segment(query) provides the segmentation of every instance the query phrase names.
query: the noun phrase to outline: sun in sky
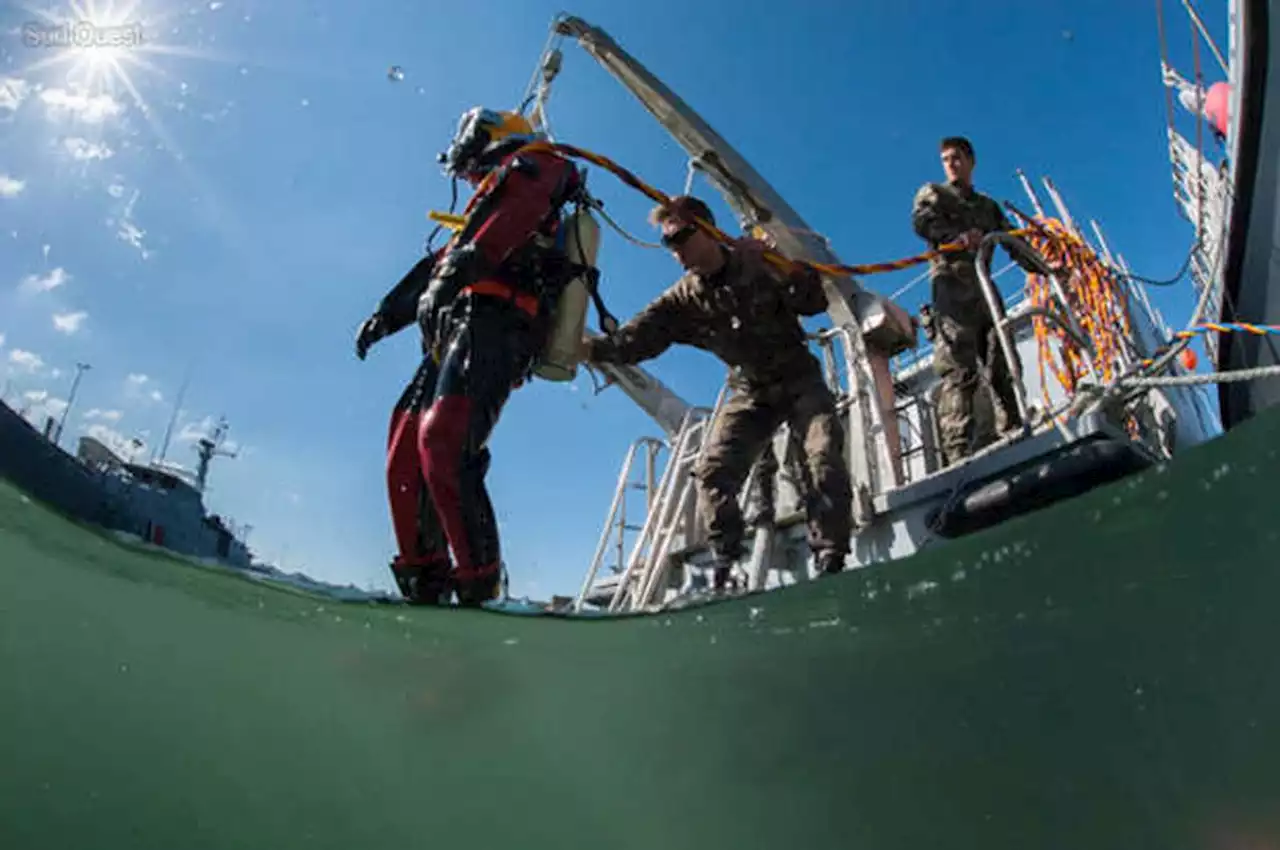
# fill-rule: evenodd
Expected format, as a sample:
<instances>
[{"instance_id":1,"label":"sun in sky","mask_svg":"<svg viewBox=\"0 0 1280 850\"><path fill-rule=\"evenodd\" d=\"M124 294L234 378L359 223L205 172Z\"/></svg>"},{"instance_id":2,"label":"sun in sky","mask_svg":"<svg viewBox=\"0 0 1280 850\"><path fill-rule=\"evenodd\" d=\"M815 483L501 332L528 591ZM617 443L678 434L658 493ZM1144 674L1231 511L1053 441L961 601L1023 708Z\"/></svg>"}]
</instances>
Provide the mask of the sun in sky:
<instances>
[{"instance_id":1,"label":"sun in sky","mask_svg":"<svg viewBox=\"0 0 1280 850\"><path fill-rule=\"evenodd\" d=\"M154 61L163 56L211 58L198 49L163 43L161 33L165 31L167 22L179 14L176 9L158 10L144 8L142 0L72 0L65 5L52 9L40 9L28 4L21 7L31 16L20 26L22 43L37 54L37 58L18 72L23 76L66 88L84 97L113 96L125 92L142 114L150 119L153 113L139 88L139 80L145 72L166 78L170 74Z\"/></svg>"},{"instance_id":2,"label":"sun in sky","mask_svg":"<svg viewBox=\"0 0 1280 850\"><path fill-rule=\"evenodd\" d=\"M42 55L23 70L24 74L63 73L65 83L89 94L110 93L121 86L136 96L137 90L130 73L140 68L154 68L144 56L159 45L148 44L148 36L159 30L144 23L137 0L125 3L87 1L70 3L64 12L24 7L32 17L21 26L21 37L25 46L41 50Z\"/></svg>"}]
</instances>

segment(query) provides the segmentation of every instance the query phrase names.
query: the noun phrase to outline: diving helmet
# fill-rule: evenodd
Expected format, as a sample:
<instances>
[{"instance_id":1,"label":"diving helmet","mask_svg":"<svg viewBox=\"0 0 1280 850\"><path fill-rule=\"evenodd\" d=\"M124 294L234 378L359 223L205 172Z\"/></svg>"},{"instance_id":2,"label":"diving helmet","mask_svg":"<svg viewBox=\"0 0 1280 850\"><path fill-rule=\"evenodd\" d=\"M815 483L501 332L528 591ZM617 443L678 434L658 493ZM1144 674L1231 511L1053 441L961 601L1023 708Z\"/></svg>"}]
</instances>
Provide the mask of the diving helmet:
<instances>
[{"instance_id":1,"label":"diving helmet","mask_svg":"<svg viewBox=\"0 0 1280 850\"><path fill-rule=\"evenodd\" d=\"M491 169L494 163L487 163L484 156L495 143L511 141L531 142L539 138L526 118L518 112L492 110L482 107L474 107L461 116L457 129L448 149L438 157L448 175L454 177L479 176Z\"/></svg>"}]
</instances>

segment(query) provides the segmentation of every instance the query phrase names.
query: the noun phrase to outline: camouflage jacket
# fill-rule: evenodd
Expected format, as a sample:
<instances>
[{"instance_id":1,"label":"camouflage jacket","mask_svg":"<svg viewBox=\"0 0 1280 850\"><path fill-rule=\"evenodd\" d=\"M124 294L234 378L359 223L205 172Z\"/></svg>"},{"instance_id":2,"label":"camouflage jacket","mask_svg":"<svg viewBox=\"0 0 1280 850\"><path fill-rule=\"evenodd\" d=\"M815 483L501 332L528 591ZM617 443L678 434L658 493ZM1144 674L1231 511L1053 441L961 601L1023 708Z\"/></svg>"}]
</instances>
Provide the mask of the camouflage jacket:
<instances>
[{"instance_id":1,"label":"camouflage jacket","mask_svg":"<svg viewBox=\"0 0 1280 850\"><path fill-rule=\"evenodd\" d=\"M948 184L927 183L915 195L912 212L913 230L933 249L956 240L968 230L977 229L984 233L1013 230L1012 225L997 202L982 193ZM982 321L989 317L975 269L976 253L972 251L955 251L931 259L931 269L933 312L963 321ZM1028 258L1010 252L1013 259L1026 270L1033 271L1035 267Z\"/></svg>"},{"instance_id":2,"label":"camouflage jacket","mask_svg":"<svg viewBox=\"0 0 1280 850\"><path fill-rule=\"evenodd\" d=\"M714 354L731 368L730 381L735 387L749 391L814 378L823 380L820 365L808 347L799 317L822 313L829 305L819 275L804 269L785 276L765 261L753 268L737 252L729 251L727 264L718 274L707 277L688 272L610 337L593 339L586 352L589 360L627 365L655 358L673 344L689 345Z\"/></svg>"}]
</instances>

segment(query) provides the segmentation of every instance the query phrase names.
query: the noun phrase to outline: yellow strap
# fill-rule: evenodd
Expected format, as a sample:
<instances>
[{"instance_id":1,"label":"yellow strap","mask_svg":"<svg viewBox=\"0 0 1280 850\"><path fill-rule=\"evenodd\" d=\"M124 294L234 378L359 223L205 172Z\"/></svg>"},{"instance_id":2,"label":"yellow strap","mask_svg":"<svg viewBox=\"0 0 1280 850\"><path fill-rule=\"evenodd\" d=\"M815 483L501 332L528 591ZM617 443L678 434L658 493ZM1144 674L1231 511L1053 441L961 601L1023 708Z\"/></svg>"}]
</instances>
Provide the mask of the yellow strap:
<instances>
[{"instance_id":1,"label":"yellow strap","mask_svg":"<svg viewBox=\"0 0 1280 850\"><path fill-rule=\"evenodd\" d=\"M440 212L432 210L427 213L428 219L452 230L459 231L465 226L466 220L466 216Z\"/></svg>"}]
</instances>

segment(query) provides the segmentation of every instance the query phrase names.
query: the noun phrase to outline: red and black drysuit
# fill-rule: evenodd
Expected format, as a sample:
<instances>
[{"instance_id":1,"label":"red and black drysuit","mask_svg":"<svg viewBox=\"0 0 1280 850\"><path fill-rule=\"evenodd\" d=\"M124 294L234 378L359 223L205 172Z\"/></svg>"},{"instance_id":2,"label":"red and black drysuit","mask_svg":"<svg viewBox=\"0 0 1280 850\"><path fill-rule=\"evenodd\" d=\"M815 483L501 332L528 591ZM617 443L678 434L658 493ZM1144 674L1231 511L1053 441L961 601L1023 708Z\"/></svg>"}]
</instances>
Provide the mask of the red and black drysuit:
<instances>
[{"instance_id":1,"label":"red and black drysuit","mask_svg":"<svg viewBox=\"0 0 1280 850\"><path fill-rule=\"evenodd\" d=\"M501 555L494 511L484 481L489 462L488 439L512 390L527 378L543 345L551 312L573 270L555 244L563 206L581 192L581 176L571 162L552 153L513 153L510 145L490 154L498 169L472 202L466 225L445 248L421 260L383 300L356 342L361 357L371 343L417 320L423 332L424 359L394 409L387 448L387 479L390 508L399 552L391 567L400 589L411 602L438 604L455 588L461 604L477 604L496 597L501 576Z\"/></svg>"}]
</instances>

